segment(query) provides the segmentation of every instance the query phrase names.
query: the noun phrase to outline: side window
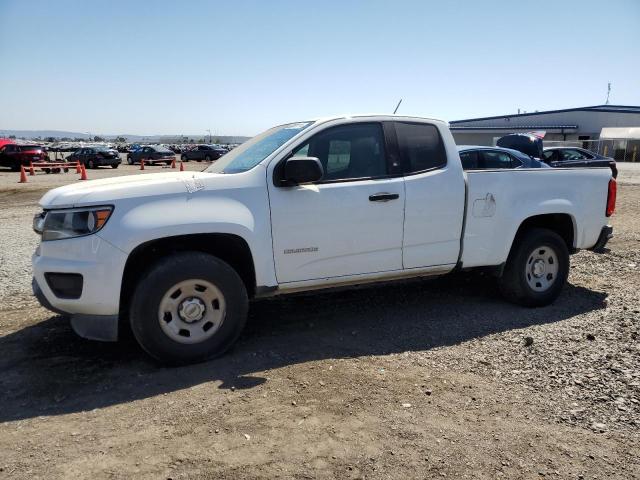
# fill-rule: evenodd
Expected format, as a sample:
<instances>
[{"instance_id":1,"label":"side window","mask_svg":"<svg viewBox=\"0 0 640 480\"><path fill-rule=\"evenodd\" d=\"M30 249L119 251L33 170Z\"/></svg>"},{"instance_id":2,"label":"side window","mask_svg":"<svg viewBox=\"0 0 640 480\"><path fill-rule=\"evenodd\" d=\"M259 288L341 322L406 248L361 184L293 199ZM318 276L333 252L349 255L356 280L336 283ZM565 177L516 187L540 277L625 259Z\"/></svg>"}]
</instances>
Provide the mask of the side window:
<instances>
[{"instance_id":1,"label":"side window","mask_svg":"<svg viewBox=\"0 0 640 480\"><path fill-rule=\"evenodd\" d=\"M479 168L478 155L478 151L465 151L460 153L460 157L463 168L463 170L474 170Z\"/></svg>"},{"instance_id":2,"label":"side window","mask_svg":"<svg viewBox=\"0 0 640 480\"><path fill-rule=\"evenodd\" d=\"M330 128L314 136L307 142L294 151L294 156L302 157L307 156L316 157L320 160L325 172L324 180L338 180L379 177L387 174L386 160L384 144L384 137L381 125L376 123L361 123L341 126Z\"/></svg>"},{"instance_id":3,"label":"side window","mask_svg":"<svg viewBox=\"0 0 640 480\"><path fill-rule=\"evenodd\" d=\"M554 159L552 158L554 153L554 151L550 150L549 150L543 152L543 159L547 161L551 161Z\"/></svg>"},{"instance_id":4,"label":"side window","mask_svg":"<svg viewBox=\"0 0 640 480\"><path fill-rule=\"evenodd\" d=\"M487 169L507 169L512 168L511 159L510 155L502 152L486 150L481 152L482 158L482 168Z\"/></svg>"},{"instance_id":5,"label":"side window","mask_svg":"<svg viewBox=\"0 0 640 480\"><path fill-rule=\"evenodd\" d=\"M307 143L300 148L296 150L295 155L295 156L300 157L308 157L309 143Z\"/></svg>"},{"instance_id":6,"label":"side window","mask_svg":"<svg viewBox=\"0 0 640 480\"><path fill-rule=\"evenodd\" d=\"M399 148L407 173L412 173L440 167L446 165L446 155L443 143L437 128L433 125L418 123L410 123L396 122L395 126Z\"/></svg>"},{"instance_id":7,"label":"side window","mask_svg":"<svg viewBox=\"0 0 640 480\"><path fill-rule=\"evenodd\" d=\"M524 164L522 160L511 155L508 156L510 156L511 164L511 168L518 168L523 166Z\"/></svg>"},{"instance_id":8,"label":"side window","mask_svg":"<svg viewBox=\"0 0 640 480\"><path fill-rule=\"evenodd\" d=\"M561 151L562 160L581 160L585 158L585 156L580 152L576 150L570 149L566 149Z\"/></svg>"}]
</instances>

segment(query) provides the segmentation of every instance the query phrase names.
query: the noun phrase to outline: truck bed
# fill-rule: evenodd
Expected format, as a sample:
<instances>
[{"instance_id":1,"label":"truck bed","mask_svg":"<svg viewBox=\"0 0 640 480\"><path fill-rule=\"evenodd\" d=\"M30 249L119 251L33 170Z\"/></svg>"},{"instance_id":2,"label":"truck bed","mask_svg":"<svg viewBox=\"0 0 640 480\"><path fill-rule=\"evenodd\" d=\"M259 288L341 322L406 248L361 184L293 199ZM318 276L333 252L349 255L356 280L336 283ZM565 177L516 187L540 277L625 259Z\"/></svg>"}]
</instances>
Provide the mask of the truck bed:
<instances>
[{"instance_id":1,"label":"truck bed","mask_svg":"<svg viewBox=\"0 0 640 480\"><path fill-rule=\"evenodd\" d=\"M605 216L608 181L611 177L611 169L603 168L527 169L470 171L465 172L467 195L465 222L463 234L461 262L464 268L480 266L499 265L505 261L521 220L537 215L554 214L565 214L571 217L574 228L574 249L592 248L597 242L602 226L607 221Z\"/></svg>"}]
</instances>

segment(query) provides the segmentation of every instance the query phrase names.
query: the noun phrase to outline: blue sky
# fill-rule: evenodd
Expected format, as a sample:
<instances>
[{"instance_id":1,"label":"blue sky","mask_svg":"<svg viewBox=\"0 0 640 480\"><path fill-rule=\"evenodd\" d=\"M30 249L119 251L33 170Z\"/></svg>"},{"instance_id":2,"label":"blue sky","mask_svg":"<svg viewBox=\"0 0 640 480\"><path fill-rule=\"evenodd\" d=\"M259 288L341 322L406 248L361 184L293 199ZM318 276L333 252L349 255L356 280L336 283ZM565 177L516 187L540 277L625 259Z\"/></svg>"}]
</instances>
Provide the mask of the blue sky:
<instances>
[{"instance_id":1,"label":"blue sky","mask_svg":"<svg viewBox=\"0 0 640 480\"><path fill-rule=\"evenodd\" d=\"M499 114L599 104L605 103L607 81L612 81L611 103L640 105L640 0L578 1L443 1L410 0L380 1L234 1L0 0L0 129L52 129L113 134L203 134L207 128L216 134L252 135L274 124L334 114L366 112L391 112L399 98L404 98L400 112L449 120Z\"/></svg>"}]
</instances>

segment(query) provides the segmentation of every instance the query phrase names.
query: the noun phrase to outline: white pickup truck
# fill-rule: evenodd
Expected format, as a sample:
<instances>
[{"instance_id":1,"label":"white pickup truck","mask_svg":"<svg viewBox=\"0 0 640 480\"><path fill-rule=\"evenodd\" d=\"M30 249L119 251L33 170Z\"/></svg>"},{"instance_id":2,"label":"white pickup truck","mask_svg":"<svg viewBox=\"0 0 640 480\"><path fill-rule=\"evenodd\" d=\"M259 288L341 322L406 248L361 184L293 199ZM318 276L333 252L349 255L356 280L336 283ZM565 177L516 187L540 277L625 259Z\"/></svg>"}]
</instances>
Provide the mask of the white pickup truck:
<instances>
[{"instance_id":1,"label":"white pickup truck","mask_svg":"<svg viewBox=\"0 0 640 480\"><path fill-rule=\"evenodd\" d=\"M48 192L40 201L43 211L34 218L34 228L43 238L33 257L34 293L45 307L70 317L74 330L86 339L116 340L123 322L129 322L136 339L149 354L165 363L195 362L221 354L233 344L244 327L250 298L411 277L442 275L457 269L490 268L507 299L526 306L543 306L555 301L567 279L570 254L580 249L601 249L613 233L607 222L615 207L616 184L609 168L531 169L464 171L448 125L442 121L404 116L346 116L276 126L240 146L201 172L173 172L104 179L65 186Z\"/></svg>"}]
</instances>

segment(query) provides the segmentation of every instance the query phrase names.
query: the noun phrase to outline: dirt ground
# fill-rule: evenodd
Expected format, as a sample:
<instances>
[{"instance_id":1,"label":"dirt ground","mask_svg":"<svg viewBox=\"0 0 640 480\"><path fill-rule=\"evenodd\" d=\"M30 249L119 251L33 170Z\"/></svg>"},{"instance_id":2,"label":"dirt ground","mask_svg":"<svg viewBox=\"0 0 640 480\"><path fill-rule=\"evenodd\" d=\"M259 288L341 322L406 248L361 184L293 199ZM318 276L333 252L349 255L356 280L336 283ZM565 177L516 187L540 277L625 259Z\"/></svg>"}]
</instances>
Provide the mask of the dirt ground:
<instances>
[{"instance_id":1,"label":"dirt ground","mask_svg":"<svg viewBox=\"0 0 640 480\"><path fill-rule=\"evenodd\" d=\"M0 173L0 478L150 479L329 478L501 478L640 479L640 168L636 165L621 165L617 215L613 219L616 235L605 254L581 252L573 257L569 284L555 305L531 310L504 303L491 280L473 272L434 280L393 283L348 291L262 300L252 304L247 328L234 350L221 359L190 367L162 368L146 357L130 339L114 344L92 342L76 337L66 320L41 308L30 295L30 256L38 241L30 226L38 198L46 189L65 182L64 175L38 175L26 185L18 185L16 173ZM105 169L88 172L92 178L116 173ZM123 165L116 174L138 173L134 168ZM190 170L204 167L191 162Z\"/></svg>"}]
</instances>

